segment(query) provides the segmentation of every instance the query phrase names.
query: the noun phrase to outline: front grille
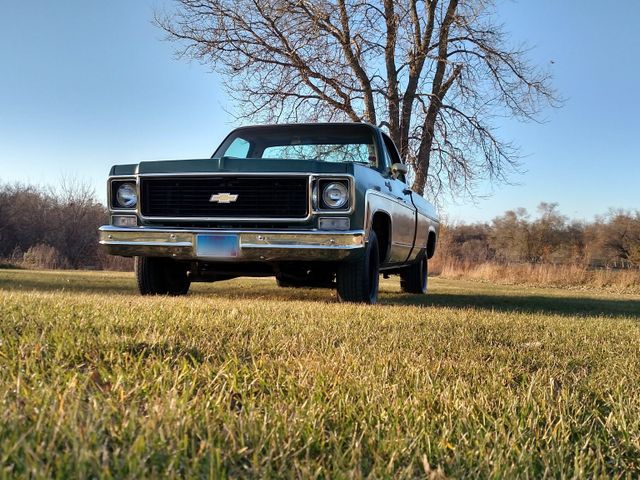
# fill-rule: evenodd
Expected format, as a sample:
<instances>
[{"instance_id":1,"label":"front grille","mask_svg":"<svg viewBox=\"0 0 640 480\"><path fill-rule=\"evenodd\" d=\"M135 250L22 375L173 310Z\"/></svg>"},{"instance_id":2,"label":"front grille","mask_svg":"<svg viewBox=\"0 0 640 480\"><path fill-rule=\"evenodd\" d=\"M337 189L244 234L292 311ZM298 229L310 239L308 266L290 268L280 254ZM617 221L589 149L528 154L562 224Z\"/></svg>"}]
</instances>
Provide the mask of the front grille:
<instances>
[{"instance_id":1,"label":"front grille","mask_svg":"<svg viewBox=\"0 0 640 480\"><path fill-rule=\"evenodd\" d=\"M157 177L140 179L141 209L142 215L148 217L205 218L258 218L262 219L295 218L305 218L308 213L308 177L250 177L213 176L209 177ZM230 203L217 203L209 201L213 195L223 193L237 195L237 200Z\"/></svg>"}]
</instances>

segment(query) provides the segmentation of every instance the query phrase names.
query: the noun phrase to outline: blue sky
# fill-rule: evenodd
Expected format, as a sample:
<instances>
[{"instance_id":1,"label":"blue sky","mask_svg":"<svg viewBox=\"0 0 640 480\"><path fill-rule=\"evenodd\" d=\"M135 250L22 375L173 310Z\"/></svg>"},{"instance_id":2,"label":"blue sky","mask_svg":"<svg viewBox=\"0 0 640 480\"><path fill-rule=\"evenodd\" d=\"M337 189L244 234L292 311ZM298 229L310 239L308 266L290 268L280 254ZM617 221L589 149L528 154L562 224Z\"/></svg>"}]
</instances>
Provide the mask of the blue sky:
<instances>
[{"instance_id":1,"label":"blue sky","mask_svg":"<svg viewBox=\"0 0 640 480\"><path fill-rule=\"evenodd\" d=\"M151 22L154 9L172 6L168 0L110 0L19 1L0 0L0 180L56 185L63 176L76 177L95 186L99 199L104 199L106 173L112 164L158 159L208 157L234 123L224 109L231 108L218 79L207 67L174 58L174 44L162 41L163 35ZM590 218L612 207L640 208L640 149L639 145L640 69L638 64L640 1L622 0L613 8L594 1L504 1L499 1L499 14L516 43L525 42L535 47L531 55L533 61L552 70L558 92L568 100L562 109L545 111L545 124L524 124L507 118L499 122L500 134L522 146L524 174L512 177L516 185L481 186L480 192L491 195L475 202L446 200L444 211L451 220L481 221L490 219L508 209L523 206L533 211L540 201L558 201L562 212L574 218Z\"/></svg>"}]
</instances>

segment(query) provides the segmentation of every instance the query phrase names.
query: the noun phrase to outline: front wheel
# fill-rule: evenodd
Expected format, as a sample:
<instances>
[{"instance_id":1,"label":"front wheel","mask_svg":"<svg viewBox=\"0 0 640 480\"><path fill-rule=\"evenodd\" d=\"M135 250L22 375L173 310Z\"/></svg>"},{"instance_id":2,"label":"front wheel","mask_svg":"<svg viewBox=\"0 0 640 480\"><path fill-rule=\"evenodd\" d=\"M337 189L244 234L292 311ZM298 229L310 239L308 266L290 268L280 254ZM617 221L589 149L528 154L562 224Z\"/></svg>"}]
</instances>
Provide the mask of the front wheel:
<instances>
[{"instance_id":1,"label":"front wheel","mask_svg":"<svg viewBox=\"0 0 640 480\"><path fill-rule=\"evenodd\" d=\"M400 274L402 291L406 293L419 294L425 294L427 290L428 261L426 255L419 260L403 270Z\"/></svg>"},{"instance_id":2,"label":"front wheel","mask_svg":"<svg viewBox=\"0 0 640 480\"><path fill-rule=\"evenodd\" d=\"M167 295L178 296L187 294L191 283L187 274L187 266L168 258L139 257L135 257L135 272L138 289L141 295Z\"/></svg>"},{"instance_id":3,"label":"front wheel","mask_svg":"<svg viewBox=\"0 0 640 480\"><path fill-rule=\"evenodd\" d=\"M336 276L338 297L340 301L373 304L377 302L379 283L379 266L380 262L378 244L376 234L372 231L369 236L369 240L365 248L365 252L362 258L354 262L346 262L340 265Z\"/></svg>"}]
</instances>

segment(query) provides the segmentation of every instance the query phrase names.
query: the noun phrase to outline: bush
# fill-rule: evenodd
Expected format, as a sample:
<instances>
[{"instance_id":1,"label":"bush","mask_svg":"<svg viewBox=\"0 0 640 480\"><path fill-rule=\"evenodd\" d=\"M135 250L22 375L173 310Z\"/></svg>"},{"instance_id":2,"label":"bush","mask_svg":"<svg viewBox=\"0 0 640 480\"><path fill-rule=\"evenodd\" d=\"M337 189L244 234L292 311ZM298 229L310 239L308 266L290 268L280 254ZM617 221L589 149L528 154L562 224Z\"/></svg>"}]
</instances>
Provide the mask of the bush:
<instances>
[{"instance_id":1,"label":"bush","mask_svg":"<svg viewBox=\"0 0 640 480\"><path fill-rule=\"evenodd\" d=\"M56 248L46 244L38 244L31 247L24 253L23 260L23 265L28 267L42 269L66 269L70 268L70 263L66 257L59 252Z\"/></svg>"},{"instance_id":2,"label":"bush","mask_svg":"<svg viewBox=\"0 0 640 480\"><path fill-rule=\"evenodd\" d=\"M105 252L101 251L98 256L99 265L102 270L113 271L134 271L134 262L133 258L109 255Z\"/></svg>"},{"instance_id":3,"label":"bush","mask_svg":"<svg viewBox=\"0 0 640 480\"><path fill-rule=\"evenodd\" d=\"M45 268L104 268L98 245L98 235L97 228L108 221L107 209L97 201L92 188L79 182L65 181L56 189L20 184L7 185L0 184L0 257L8 264L22 264L26 257L23 253L35 248L26 258L28 262L26 266L33 268L37 265L41 265ZM57 253L41 248L42 245L52 247Z\"/></svg>"}]
</instances>

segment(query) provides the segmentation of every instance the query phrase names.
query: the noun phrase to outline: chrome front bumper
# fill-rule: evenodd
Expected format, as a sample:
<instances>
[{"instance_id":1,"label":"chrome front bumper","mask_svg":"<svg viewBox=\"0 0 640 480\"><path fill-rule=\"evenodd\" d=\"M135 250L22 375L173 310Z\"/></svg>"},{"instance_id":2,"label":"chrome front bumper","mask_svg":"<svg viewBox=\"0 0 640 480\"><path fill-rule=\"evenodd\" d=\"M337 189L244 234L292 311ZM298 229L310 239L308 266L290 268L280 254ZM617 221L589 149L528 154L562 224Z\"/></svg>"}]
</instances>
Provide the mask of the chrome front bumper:
<instances>
[{"instance_id":1,"label":"chrome front bumper","mask_svg":"<svg viewBox=\"0 0 640 480\"><path fill-rule=\"evenodd\" d=\"M111 255L168 257L187 260L224 261L333 261L356 258L362 253L365 241L364 231L281 231L189 229L138 227L126 228L107 225L99 228L99 242ZM238 253L236 257L199 257L196 250L196 236L201 235L238 235Z\"/></svg>"}]
</instances>

